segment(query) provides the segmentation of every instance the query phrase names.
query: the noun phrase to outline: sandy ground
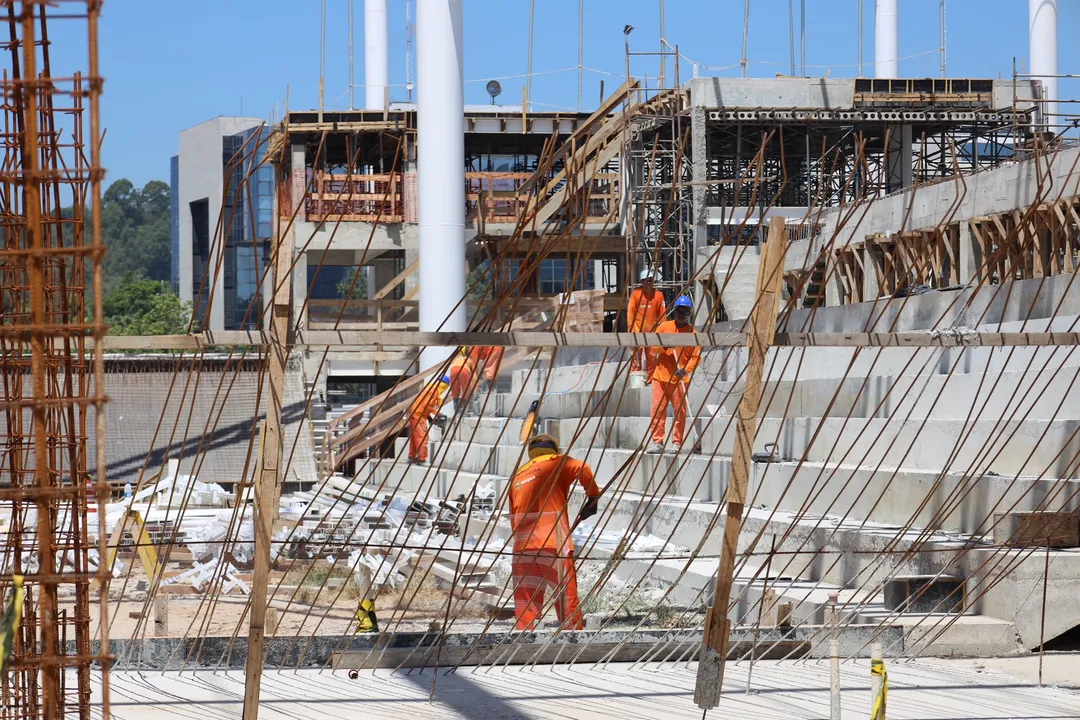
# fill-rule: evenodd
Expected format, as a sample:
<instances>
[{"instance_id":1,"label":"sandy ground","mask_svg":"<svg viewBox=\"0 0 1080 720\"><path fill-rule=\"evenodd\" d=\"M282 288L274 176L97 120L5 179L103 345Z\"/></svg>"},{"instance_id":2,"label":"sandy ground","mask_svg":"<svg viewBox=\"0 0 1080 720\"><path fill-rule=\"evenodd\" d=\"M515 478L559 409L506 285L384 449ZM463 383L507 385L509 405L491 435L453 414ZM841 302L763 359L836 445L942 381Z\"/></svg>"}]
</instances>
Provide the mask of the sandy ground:
<instances>
[{"instance_id":1,"label":"sandy ground","mask_svg":"<svg viewBox=\"0 0 1080 720\"><path fill-rule=\"evenodd\" d=\"M277 589L277 581L270 583L271 604L277 611L277 635L329 635L346 634L355 630L355 616L360 597L357 589L348 582L336 588L321 587L326 578L317 576L304 578L298 573L285 578L288 583ZM168 627L164 637L218 636L247 635L247 596L237 588L226 594L157 594L158 598L168 597ZM381 623L393 623L396 629L423 631L444 620L449 596L430 576L425 581L381 594L376 600L376 610ZM146 601L147 592L137 589L145 579L144 573L135 572L125 585L124 578L116 579L110 590L110 638L155 637L154 604ZM476 631L490 616L490 610L480 603L455 600L450 617L455 618L454 629ZM96 636L98 620L98 599L94 596L91 611L91 635ZM72 598L61 598L60 609L74 613Z\"/></svg>"}]
</instances>

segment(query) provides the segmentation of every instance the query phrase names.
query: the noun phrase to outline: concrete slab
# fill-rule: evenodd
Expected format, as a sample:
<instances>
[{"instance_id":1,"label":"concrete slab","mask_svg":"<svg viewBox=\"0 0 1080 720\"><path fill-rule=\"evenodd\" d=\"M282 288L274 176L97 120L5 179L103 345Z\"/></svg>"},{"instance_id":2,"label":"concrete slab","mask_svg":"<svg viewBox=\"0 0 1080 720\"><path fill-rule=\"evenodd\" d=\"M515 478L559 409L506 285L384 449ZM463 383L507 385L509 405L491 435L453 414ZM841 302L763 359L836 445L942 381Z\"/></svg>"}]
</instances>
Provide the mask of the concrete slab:
<instances>
[{"instance_id":1,"label":"concrete slab","mask_svg":"<svg viewBox=\"0 0 1080 720\"><path fill-rule=\"evenodd\" d=\"M702 712L692 703L696 666L666 664L662 666L609 665L604 668L581 665L529 669L507 668L464 670L454 673L370 671L351 681L344 672L306 670L265 673L259 717L269 720L320 717L337 720L353 718L526 718L547 719L702 718ZM976 672L971 664L921 661L889 664L889 717L894 720L983 720L1011 718L1080 718L1080 695L1062 689L1038 688L1032 681L999 673L996 668ZM243 672L216 673L199 671L182 673L112 673L111 678L111 710L116 720L163 720L167 718L240 718L243 699ZM754 666L748 694L749 662L729 664L721 706L708 715L715 717L772 720L778 717L809 720L829 716L829 667L827 662L759 661ZM854 661L841 666L842 718L866 718L869 713L869 671L866 661ZM100 690L94 698L100 713Z\"/></svg>"}]
</instances>

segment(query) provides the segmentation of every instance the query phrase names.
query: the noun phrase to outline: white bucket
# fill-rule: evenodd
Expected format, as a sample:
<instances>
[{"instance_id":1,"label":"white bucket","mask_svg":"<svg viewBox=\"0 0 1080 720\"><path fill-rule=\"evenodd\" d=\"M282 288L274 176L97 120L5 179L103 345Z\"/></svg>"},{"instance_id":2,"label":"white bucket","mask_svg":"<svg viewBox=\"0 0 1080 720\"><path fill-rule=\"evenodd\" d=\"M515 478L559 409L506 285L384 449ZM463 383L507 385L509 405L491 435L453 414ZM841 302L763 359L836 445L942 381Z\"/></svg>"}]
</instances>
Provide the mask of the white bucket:
<instances>
[{"instance_id":1,"label":"white bucket","mask_svg":"<svg viewBox=\"0 0 1080 720\"><path fill-rule=\"evenodd\" d=\"M646 372L642 371L635 371L630 373L629 378L629 384L631 389L644 389L647 385L647 381Z\"/></svg>"}]
</instances>

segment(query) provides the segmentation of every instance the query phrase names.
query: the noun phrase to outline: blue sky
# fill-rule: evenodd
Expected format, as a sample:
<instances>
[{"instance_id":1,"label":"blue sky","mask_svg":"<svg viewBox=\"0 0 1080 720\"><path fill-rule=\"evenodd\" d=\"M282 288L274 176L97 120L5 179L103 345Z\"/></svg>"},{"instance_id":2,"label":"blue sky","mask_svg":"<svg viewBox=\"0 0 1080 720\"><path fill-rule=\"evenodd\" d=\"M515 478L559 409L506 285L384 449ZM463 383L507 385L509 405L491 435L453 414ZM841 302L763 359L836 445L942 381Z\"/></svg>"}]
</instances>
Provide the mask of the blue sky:
<instances>
[{"instance_id":1,"label":"blue sky","mask_svg":"<svg viewBox=\"0 0 1080 720\"><path fill-rule=\"evenodd\" d=\"M168 181L168 164L181 130L218 115L281 116L287 96L292 110L317 106L319 66L320 0L106 0L101 21L101 66L106 79L102 119L107 132L103 155L109 182L126 176L138 186L153 178ZM484 86L489 78L502 78L506 104L519 104L527 63L529 0L464 0L466 102L488 102ZM948 75L955 77L1011 77L1013 58L1027 58L1027 0L948 0ZM584 107L596 105L601 78L610 90L624 70L622 27L632 23L631 50L654 51L659 47L659 0L585 0ZM702 70L702 74L738 76L741 52L743 0L666 0L666 35L685 57L680 69L683 79L692 75L690 61L721 70ZM534 62L533 101L537 109L577 109L577 0L537 0ZM807 75L842 77L857 75L857 0L807 0ZM902 77L938 77L939 0L900 0L900 45ZM752 0L748 51L750 76L762 77L789 72L788 0ZM348 0L328 0L326 106L348 106ZM405 100L405 0L389 0L392 98ZM1080 0L1059 0L1060 72L1080 72L1080 49L1071 40L1080 28ZM85 40L63 27L53 31L55 64L85 67ZM864 74L872 75L874 0L864 0ZM355 77L363 84L363 0L355 0ZM635 58L633 73L638 76L658 74L657 58ZM1062 80L1060 96L1080 98L1080 81ZM363 88L356 88L357 101L362 104Z\"/></svg>"}]
</instances>

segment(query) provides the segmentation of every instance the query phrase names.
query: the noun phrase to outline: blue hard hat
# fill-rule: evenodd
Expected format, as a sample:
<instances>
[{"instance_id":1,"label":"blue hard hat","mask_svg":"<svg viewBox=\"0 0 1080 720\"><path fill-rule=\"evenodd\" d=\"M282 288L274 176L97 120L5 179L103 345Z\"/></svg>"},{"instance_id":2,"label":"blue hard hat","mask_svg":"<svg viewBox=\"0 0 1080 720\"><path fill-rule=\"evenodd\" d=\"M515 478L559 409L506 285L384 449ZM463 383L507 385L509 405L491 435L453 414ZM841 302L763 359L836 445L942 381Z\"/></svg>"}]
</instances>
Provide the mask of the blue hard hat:
<instances>
[{"instance_id":1,"label":"blue hard hat","mask_svg":"<svg viewBox=\"0 0 1080 720\"><path fill-rule=\"evenodd\" d=\"M675 301L673 306L675 309L682 308L692 309L693 305L690 297L686 295L683 295L678 297Z\"/></svg>"},{"instance_id":2,"label":"blue hard hat","mask_svg":"<svg viewBox=\"0 0 1080 720\"><path fill-rule=\"evenodd\" d=\"M449 375L445 375L441 377L441 382L446 384L449 385L451 384L451 379Z\"/></svg>"}]
</instances>

